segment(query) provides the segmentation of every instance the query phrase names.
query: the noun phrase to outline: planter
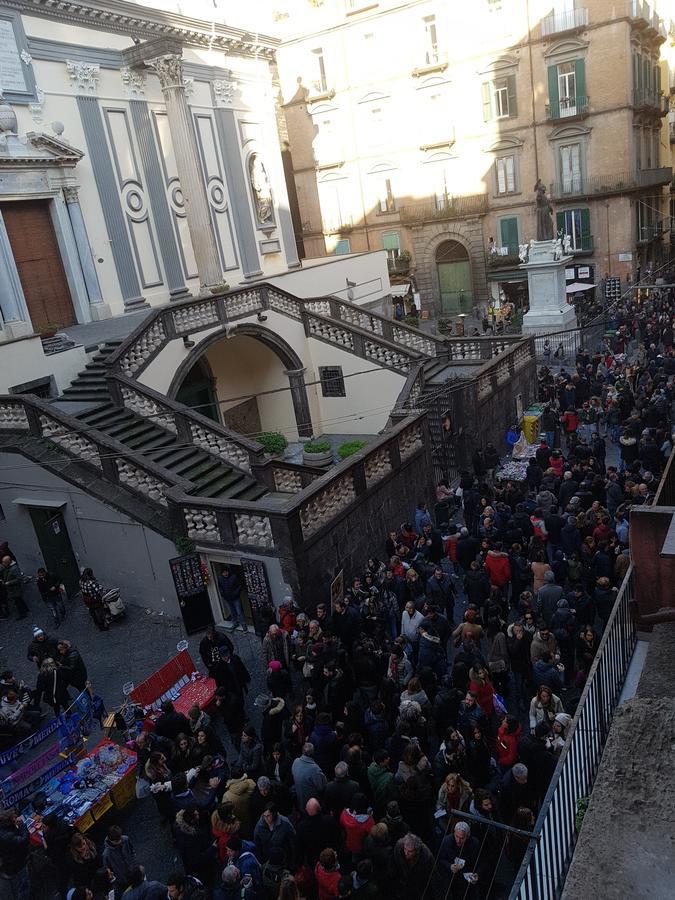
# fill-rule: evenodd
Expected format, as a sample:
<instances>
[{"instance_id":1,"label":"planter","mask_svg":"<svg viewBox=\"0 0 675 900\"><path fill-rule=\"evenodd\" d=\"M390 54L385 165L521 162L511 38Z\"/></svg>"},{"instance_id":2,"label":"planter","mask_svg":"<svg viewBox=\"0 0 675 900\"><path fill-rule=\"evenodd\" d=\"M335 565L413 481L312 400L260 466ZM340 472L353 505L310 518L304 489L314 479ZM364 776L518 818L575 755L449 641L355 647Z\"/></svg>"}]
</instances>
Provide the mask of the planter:
<instances>
[{"instance_id":1,"label":"planter","mask_svg":"<svg viewBox=\"0 0 675 900\"><path fill-rule=\"evenodd\" d=\"M303 461L305 464L319 467L327 467L333 463L333 456L332 449L322 452L308 452L303 450Z\"/></svg>"}]
</instances>

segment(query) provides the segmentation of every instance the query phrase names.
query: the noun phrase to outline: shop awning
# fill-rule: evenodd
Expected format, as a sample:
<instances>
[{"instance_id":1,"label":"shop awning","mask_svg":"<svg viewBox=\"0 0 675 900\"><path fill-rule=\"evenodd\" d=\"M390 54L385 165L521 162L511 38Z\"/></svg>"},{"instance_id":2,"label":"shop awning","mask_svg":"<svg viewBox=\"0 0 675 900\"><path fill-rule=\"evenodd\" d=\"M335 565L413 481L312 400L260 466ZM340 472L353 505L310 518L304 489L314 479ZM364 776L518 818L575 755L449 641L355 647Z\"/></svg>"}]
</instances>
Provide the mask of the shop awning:
<instances>
[{"instance_id":1,"label":"shop awning","mask_svg":"<svg viewBox=\"0 0 675 900\"><path fill-rule=\"evenodd\" d=\"M584 283L578 282L574 282L566 286L566 294L575 293L592 289L597 286L594 284Z\"/></svg>"},{"instance_id":2,"label":"shop awning","mask_svg":"<svg viewBox=\"0 0 675 900\"><path fill-rule=\"evenodd\" d=\"M405 284L394 284L390 286L390 293L392 297L402 297L406 295L410 290L410 283L406 282Z\"/></svg>"},{"instance_id":3,"label":"shop awning","mask_svg":"<svg viewBox=\"0 0 675 900\"><path fill-rule=\"evenodd\" d=\"M32 497L28 498L19 496L21 497L14 498L11 502L16 505L34 508L46 508L58 510L67 505L68 500L41 499L38 497Z\"/></svg>"},{"instance_id":4,"label":"shop awning","mask_svg":"<svg viewBox=\"0 0 675 900\"><path fill-rule=\"evenodd\" d=\"M501 270L491 271L488 270L487 279L490 282L520 282L527 281L527 275L525 271L502 269Z\"/></svg>"}]
</instances>

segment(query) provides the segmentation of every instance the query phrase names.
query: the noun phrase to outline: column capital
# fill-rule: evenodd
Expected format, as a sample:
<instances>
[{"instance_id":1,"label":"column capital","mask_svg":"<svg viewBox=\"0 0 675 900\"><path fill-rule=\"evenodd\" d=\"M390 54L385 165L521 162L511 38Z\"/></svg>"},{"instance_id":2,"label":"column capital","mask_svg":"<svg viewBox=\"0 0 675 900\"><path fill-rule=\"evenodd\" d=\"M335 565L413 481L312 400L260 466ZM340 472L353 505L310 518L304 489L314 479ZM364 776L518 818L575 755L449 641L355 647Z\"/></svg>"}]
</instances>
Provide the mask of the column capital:
<instances>
[{"instance_id":1,"label":"column capital","mask_svg":"<svg viewBox=\"0 0 675 900\"><path fill-rule=\"evenodd\" d=\"M66 203L74 203L79 202L79 186L74 186L64 186L62 190Z\"/></svg>"},{"instance_id":2,"label":"column capital","mask_svg":"<svg viewBox=\"0 0 675 900\"><path fill-rule=\"evenodd\" d=\"M160 56L145 60L146 65L156 74L160 82L160 85L163 91L172 88L184 88L183 80L182 57L180 53L173 52L164 54Z\"/></svg>"}]
</instances>

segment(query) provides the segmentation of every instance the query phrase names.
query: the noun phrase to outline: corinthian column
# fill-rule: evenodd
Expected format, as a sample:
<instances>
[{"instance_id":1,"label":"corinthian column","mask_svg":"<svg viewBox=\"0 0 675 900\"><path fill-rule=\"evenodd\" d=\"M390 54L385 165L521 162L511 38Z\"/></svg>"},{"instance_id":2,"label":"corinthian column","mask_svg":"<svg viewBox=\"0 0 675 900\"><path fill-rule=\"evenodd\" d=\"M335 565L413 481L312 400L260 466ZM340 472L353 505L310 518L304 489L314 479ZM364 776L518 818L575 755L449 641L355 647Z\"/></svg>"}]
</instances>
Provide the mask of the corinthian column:
<instances>
[{"instance_id":1,"label":"corinthian column","mask_svg":"<svg viewBox=\"0 0 675 900\"><path fill-rule=\"evenodd\" d=\"M174 153L184 204L186 218L199 275L201 287L210 287L223 281L223 274L210 216L210 211L182 76L182 61L179 53L166 53L144 61L157 74L164 97Z\"/></svg>"}]
</instances>

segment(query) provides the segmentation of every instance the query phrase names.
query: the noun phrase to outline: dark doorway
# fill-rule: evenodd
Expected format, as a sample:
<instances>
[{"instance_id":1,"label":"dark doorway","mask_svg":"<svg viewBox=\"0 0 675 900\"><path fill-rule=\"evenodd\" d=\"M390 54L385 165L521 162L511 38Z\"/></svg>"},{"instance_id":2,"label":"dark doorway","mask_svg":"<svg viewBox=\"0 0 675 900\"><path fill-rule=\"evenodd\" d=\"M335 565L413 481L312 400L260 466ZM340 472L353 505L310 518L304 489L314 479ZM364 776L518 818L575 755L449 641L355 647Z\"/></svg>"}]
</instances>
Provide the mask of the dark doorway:
<instances>
[{"instance_id":1,"label":"dark doorway","mask_svg":"<svg viewBox=\"0 0 675 900\"><path fill-rule=\"evenodd\" d=\"M199 413L215 421L220 422L216 395L214 390L212 373L206 361L200 358L192 367L184 378L176 396L176 401L194 409Z\"/></svg>"},{"instance_id":2,"label":"dark doorway","mask_svg":"<svg viewBox=\"0 0 675 900\"><path fill-rule=\"evenodd\" d=\"M187 634L192 634L205 630L208 625L213 623L213 618L209 594L207 586L208 578L205 566L199 554L194 553L171 559L169 563L176 590L180 610Z\"/></svg>"},{"instance_id":3,"label":"dark doorway","mask_svg":"<svg viewBox=\"0 0 675 900\"><path fill-rule=\"evenodd\" d=\"M211 567L218 597L218 602L223 618L227 621L230 617L230 610L226 602L222 597L218 585L218 578L225 566L232 572L236 574L241 586L240 598L247 625L255 625L250 603L246 589L243 568L239 565L229 563L211 562Z\"/></svg>"},{"instance_id":4,"label":"dark doorway","mask_svg":"<svg viewBox=\"0 0 675 900\"><path fill-rule=\"evenodd\" d=\"M12 251L34 330L38 333L48 325L56 325L61 328L76 323L71 297L47 200L25 200L27 201L3 203L1 208Z\"/></svg>"},{"instance_id":5,"label":"dark doorway","mask_svg":"<svg viewBox=\"0 0 675 900\"><path fill-rule=\"evenodd\" d=\"M57 573L61 578L70 599L78 593L80 573L62 513L51 508L41 508L31 507L29 510L44 562L45 568L50 572Z\"/></svg>"}]
</instances>

